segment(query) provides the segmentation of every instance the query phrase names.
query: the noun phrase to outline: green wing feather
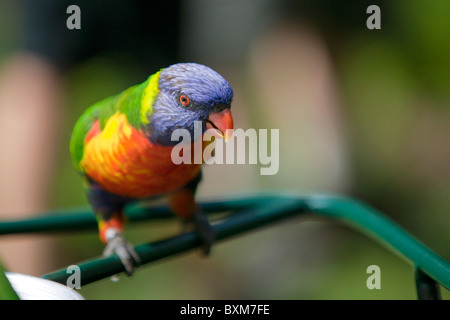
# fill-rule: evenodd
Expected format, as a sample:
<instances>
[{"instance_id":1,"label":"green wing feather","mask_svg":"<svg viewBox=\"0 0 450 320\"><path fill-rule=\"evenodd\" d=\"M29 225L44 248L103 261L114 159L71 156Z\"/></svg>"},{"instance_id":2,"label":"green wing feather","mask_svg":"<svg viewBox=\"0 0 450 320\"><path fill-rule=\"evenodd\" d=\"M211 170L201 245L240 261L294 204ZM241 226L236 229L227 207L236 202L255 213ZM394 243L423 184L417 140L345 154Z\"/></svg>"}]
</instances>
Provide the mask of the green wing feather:
<instances>
[{"instance_id":1,"label":"green wing feather","mask_svg":"<svg viewBox=\"0 0 450 320\"><path fill-rule=\"evenodd\" d=\"M85 111L75 124L70 143L70 151L75 168L80 171L79 163L82 161L85 145L85 137L92 127L95 121L99 120L102 129L103 128L108 119L117 111L117 102L120 96L114 96L105 99L93 105Z\"/></svg>"},{"instance_id":2,"label":"green wing feather","mask_svg":"<svg viewBox=\"0 0 450 320\"><path fill-rule=\"evenodd\" d=\"M70 150L75 168L79 171L82 171L79 165L83 157L85 146L85 138L97 119L102 130L110 118L118 111L125 114L130 125L140 130L143 123L147 123L152 111L152 106L158 93L158 87L159 71L141 84L132 87L117 95L105 99L93 105L86 110L78 120L75 125L72 135L70 145Z\"/></svg>"}]
</instances>

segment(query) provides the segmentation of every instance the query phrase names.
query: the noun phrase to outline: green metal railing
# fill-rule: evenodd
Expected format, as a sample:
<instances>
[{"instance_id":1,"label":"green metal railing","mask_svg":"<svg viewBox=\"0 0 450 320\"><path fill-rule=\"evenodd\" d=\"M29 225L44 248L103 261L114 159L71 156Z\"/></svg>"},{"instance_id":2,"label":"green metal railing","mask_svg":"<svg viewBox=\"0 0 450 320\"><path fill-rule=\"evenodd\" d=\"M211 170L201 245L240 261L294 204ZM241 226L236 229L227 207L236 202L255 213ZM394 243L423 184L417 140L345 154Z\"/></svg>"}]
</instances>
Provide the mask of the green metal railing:
<instances>
[{"instance_id":1,"label":"green metal railing","mask_svg":"<svg viewBox=\"0 0 450 320\"><path fill-rule=\"evenodd\" d=\"M227 213L221 221L213 224L217 242L286 218L307 214L339 220L373 238L404 258L412 264L415 270L415 277L418 299L440 299L438 283L450 291L450 263L425 246L392 221L376 210L364 204L349 198L321 195L300 196L283 193L268 193L253 195L227 198L199 203L202 209L206 214ZM19 221L0 222L0 234L84 230L89 229L96 230L97 224L93 214L87 208L68 212L55 212L50 215ZM171 238L151 243L138 245L134 248L141 258L142 265L202 246L201 238L194 232L187 232ZM81 272L81 286L123 272L124 268L117 255L107 257L99 257L77 264ZM126 212L130 222L158 219L170 219L174 217L166 206L155 206L149 207L135 206L127 208ZM43 276L43 278L65 284L69 275L65 268Z\"/></svg>"}]
</instances>

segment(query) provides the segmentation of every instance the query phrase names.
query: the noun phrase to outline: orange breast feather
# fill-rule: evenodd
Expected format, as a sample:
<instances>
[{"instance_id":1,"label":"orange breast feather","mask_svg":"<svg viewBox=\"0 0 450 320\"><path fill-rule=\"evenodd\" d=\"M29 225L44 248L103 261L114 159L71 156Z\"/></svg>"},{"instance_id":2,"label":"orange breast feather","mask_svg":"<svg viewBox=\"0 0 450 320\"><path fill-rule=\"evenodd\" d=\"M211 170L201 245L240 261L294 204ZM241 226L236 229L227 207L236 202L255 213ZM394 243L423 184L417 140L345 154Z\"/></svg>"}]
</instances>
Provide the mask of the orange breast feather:
<instances>
[{"instance_id":1,"label":"orange breast feather","mask_svg":"<svg viewBox=\"0 0 450 320\"><path fill-rule=\"evenodd\" d=\"M117 113L109 119L104 128L100 132L98 122L95 123L90 132L86 135L84 154L80 164L86 174L106 190L119 195L137 198L149 197L164 194L181 188L198 174L201 168L201 164L173 164L171 157L172 147L154 145L142 134L129 124L124 114Z\"/></svg>"}]
</instances>

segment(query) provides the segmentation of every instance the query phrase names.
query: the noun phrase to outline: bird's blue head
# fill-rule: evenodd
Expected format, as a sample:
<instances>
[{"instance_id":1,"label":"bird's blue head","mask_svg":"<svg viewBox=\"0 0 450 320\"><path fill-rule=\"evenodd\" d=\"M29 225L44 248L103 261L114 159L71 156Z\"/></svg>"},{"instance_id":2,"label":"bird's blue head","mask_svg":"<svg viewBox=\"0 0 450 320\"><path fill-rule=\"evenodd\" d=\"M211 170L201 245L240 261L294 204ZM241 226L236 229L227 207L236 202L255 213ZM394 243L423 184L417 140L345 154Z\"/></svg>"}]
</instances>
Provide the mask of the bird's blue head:
<instances>
[{"instance_id":1,"label":"bird's blue head","mask_svg":"<svg viewBox=\"0 0 450 320\"><path fill-rule=\"evenodd\" d=\"M185 129L190 132L192 140L199 138L194 136L194 125L195 121L201 122L203 134L207 129L214 129L227 140L227 129L233 129L233 121L230 110L231 103L233 96L233 90L227 81L215 71L206 66L194 63L178 63L160 71L159 78L159 92L154 103L148 127L151 142L169 146L179 143L171 140L172 132L176 129Z\"/></svg>"}]
</instances>

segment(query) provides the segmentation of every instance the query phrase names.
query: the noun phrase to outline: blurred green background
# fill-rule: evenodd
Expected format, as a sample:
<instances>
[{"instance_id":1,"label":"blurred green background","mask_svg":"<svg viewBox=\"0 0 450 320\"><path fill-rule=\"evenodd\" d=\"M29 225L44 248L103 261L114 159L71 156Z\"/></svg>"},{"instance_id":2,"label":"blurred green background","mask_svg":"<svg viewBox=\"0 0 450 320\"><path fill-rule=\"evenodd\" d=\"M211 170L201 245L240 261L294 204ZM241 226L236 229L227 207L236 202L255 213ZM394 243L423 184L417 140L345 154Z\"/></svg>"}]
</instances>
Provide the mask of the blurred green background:
<instances>
[{"instance_id":1,"label":"blurred green background","mask_svg":"<svg viewBox=\"0 0 450 320\"><path fill-rule=\"evenodd\" d=\"M445 0L362 1L357 4L329 1L197 1L182 1L181 18L180 61L193 61L209 65L225 76L235 91L235 101L232 108L237 127L280 129L280 170L275 176L259 176L259 165L224 165L205 168L205 177L199 191L199 199L250 191L284 189L307 193L319 192L344 194L360 199L383 212L443 257L450 259L450 18L450 2ZM293 219L216 245L210 259L191 252L140 268L130 279L124 276L115 284L108 279L83 287L79 292L88 299L416 299L413 267L371 240L349 228L329 221ZM144 80L140 67L112 55L104 54L87 59L64 74L64 106L57 157L49 190L48 209L87 205L80 180L72 166L68 148L73 125L84 109L93 103ZM54 242L53 254L48 260L48 272L100 254L103 248L95 232L45 235ZM12 1L3 1L0 10L0 60L4 60L19 50L23 30L19 5ZM144 243L177 234L181 229L180 221L148 223L128 226L126 234L131 243ZM373 263L381 267L381 290L368 290L366 268ZM366 9L372 3L381 7L381 30L368 30ZM450 293L442 288L443 299L450 299Z\"/></svg>"}]
</instances>

